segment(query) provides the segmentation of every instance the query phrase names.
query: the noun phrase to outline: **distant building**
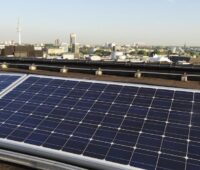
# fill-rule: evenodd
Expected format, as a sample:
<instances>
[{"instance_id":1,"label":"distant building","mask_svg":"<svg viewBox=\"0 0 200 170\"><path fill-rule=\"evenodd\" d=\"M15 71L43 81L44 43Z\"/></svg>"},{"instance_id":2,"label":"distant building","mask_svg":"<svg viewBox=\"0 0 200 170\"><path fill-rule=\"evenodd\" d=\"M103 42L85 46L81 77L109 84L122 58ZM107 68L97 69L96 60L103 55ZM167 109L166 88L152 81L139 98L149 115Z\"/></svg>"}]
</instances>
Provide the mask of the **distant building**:
<instances>
[{"instance_id":1,"label":"distant building","mask_svg":"<svg viewBox=\"0 0 200 170\"><path fill-rule=\"evenodd\" d=\"M47 54L50 55L61 55L65 53L65 50L62 48L48 48L47 50Z\"/></svg>"},{"instance_id":2,"label":"distant building","mask_svg":"<svg viewBox=\"0 0 200 170\"><path fill-rule=\"evenodd\" d=\"M112 43L108 44L108 47L111 49L113 50L111 51L115 51L116 49L116 44L115 43Z\"/></svg>"},{"instance_id":3,"label":"distant building","mask_svg":"<svg viewBox=\"0 0 200 170\"><path fill-rule=\"evenodd\" d=\"M29 45L25 46L19 45L21 46L15 46L14 49L14 56L17 57L34 57L35 56L34 51L34 46L33 45Z\"/></svg>"},{"instance_id":4,"label":"distant building","mask_svg":"<svg viewBox=\"0 0 200 170\"><path fill-rule=\"evenodd\" d=\"M77 43L75 44L73 44L72 47L72 53L74 53L76 55L80 54L79 53L79 44Z\"/></svg>"},{"instance_id":5,"label":"distant building","mask_svg":"<svg viewBox=\"0 0 200 170\"><path fill-rule=\"evenodd\" d=\"M6 56L21 57L42 57L44 52L45 51L41 48L36 48L32 45L22 45L20 46L5 46L5 48L1 50L1 56Z\"/></svg>"},{"instance_id":6,"label":"distant building","mask_svg":"<svg viewBox=\"0 0 200 170\"><path fill-rule=\"evenodd\" d=\"M62 59L70 60L74 60L75 57L74 54L73 54L67 53L69 54L63 54Z\"/></svg>"},{"instance_id":7,"label":"distant building","mask_svg":"<svg viewBox=\"0 0 200 170\"><path fill-rule=\"evenodd\" d=\"M61 44L60 39L56 39L55 42L55 46L59 47Z\"/></svg>"},{"instance_id":8,"label":"distant building","mask_svg":"<svg viewBox=\"0 0 200 170\"><path fill-rule=\"evenodd\" d=\"M16 46L5 46L5 48L6 49L2 50L2 55L5 56L12 56L13 55L14 57L15 47Z\"/></svg>"},{"instance_id":9,"label":"distant building","mask_svg":"<svg viewBox=\"0 0 200 170\"><path fill-rule=\"evenodd\" d=\"M118 60L120 58L124 58L124 53L123 52L119 52L113 51L111 55L112 60Z\"/></svg>"},{"instance_id":10,"label":"distant building","mask_svg":"<svg viewBox=\"0 0 200 170\"><path fill-rule=\"evenodd\" d=\"M69 45L66 43L62 43L60 47L61 48L63 48L64 52L64 53L68 53L69 51Z\"/></svg>"},{"instance_id":11,"label":"distant building","mask_svg":"<svg viewBox=\"0 0 200 170\"><path fill-rule=\"evenodd\" d=\"M44 50L34 50L34 57L43 57L44 55Z\"/></svg>"},{"instance_id":12,"label":"distant building","mask_svg":"<svg viewBox=\"0 0 200 170\"><path fill-rule=\"evenodd\" d=\"M70 36L70 44L71 48L75 43L76 45L76 34L75 33L71 33Z\"/></svg>"}]
</instances>

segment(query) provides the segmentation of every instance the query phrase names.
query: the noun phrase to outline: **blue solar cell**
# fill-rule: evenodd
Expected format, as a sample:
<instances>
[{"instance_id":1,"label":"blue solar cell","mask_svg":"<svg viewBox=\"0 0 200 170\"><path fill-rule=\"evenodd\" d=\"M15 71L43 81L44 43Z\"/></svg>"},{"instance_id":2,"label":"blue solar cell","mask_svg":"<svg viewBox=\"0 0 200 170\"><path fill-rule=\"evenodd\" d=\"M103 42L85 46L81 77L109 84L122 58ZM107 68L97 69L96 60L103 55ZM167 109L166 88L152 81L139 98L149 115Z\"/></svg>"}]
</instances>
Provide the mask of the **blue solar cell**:
<instances>
[{"instance_id":1,"label":"blue solar cell","mask_svg":"<svg viewBox=\"0 0 200 170\"><path fill-rule=\"evenodd\" d=\"M43 145L43 146L48 148L55 149L59 150L62 149L63 145L66 143L69 138L70 137L65 135L65 136L58 134L60 135L55 134L51 134L48 138Z\"/></svg>"},{"instance_id":2,"label":"blue solar cell","mask_svg":"<svg viewBox=\"0 0 200 170\"><path fill-rule=\"evenodd\" d=\"M34 83L36 84L45 85L49 83L51 81L53 81L51 79L47 78L38 78L36 82Z\"/></svg>"},{"instance_id":3,"label":"blue solar cell","mask_svg":"<svg viewBox=\"0 0 200 170\"><path fill-rule=\"evenodd\" d=\"M115 93L115 94L120 92L120 91L122 88L122 86L116 85L107 85L107 87L103 90L106 92Z\"/></svg>"},{"instance_id":4,"label":"blue solar cell","mask_svg":"<svg viewBox=\"0 0 200 170\"><path fill-rule=\"evenodd\" d=\"M52 95L63 96L63 95L67 95L71 90L72 89L64 88L57 88L59 89L55 89L55 91L53 91Z\"/></svg>"},{"instance_id":5,"label":"blue solar cell","mask_svg":"<svg viewBox=\"0 0 200 170\"><path fill-rule=\"evenodd\" d=\"M82 89L86 90L90 88L89 87L91 86L91 83L85 82L80 82L74 87L77 89Z\"/></svg>"},{"instance_id":6,"label":"blue solar cell","mask_svg":"<svg viewBox=\"0 0 200 170\"><path fill-rule=\"evenodd\" d=\"M77 123L68 121L64 120L66 121L63 121L58 125L54 131L57 133L61 133L67 135L71 135L74 130L76 129L77 125Z\"/></svg>"},{"instance_id":7,"label":"blue solar cell","mask_svg":"<svg viewBox=\"0 0 200 170\"><path fill-rule=\"evenodd\" d=\"M113 102L115 100L116 96L116 94L110 93L102 93L98 99L99 101L108 102Z\"/></svg>"},{"instance_id":8,"label":"blue solar cell","mask_svg":"<svg viewBox=\"0 0 200 170\"><path fill-rule=\"evenodd\" d=\"M119 96L115 99L115 103L122 104L128 104L129 105L133 102L134 96L129 95L125 95L122 94L118 95Z\"/></svg>"},{"instance_id":9,"label":"blue solar cell","mask_svg":"<svg viewBox=\"0 0 200 170\"><path fill-rule=\"evenodd\" d=\"M164 109L170 109L172 101L171 100L163 99L161 99L157 98L153 100L152 107Z\"/></svg>"},{"instance_id":10,"label":"blue solar cell","mask_svg":"<svg viewBox=\"0 0 200 170\"><path fill-rule=\"evenodd\" d=\"M57 120L50 118L48 118L44 120L38 125L40 126L37 126L37 129L44 130L53 131L58 125L60 121L55 121Z\"/></svg>"},{"instance_id":11,"label":"blue solar cell","mask_svg":"<svg viewBox=\"0 0 200 170\"><path fill-rule=\"evenodd\" d=\"M110 115L106 115L104 119L101 124L103 126L113 127L118 128L120 126L123 119L124 118L120 116Z\"/></svg>"},{"instance_id":12,"label":"blue solar cell","mask_svg":"<svg viewBox=\"0 0 200 170\"><path fill-rule=\"evenodd\" d=\"M45 113L45 115L49 114L52 110L53 108L54 110L54 106L52 106L41 104L43 105L41 105L37 107L35 107L37 108L33 111L41 113Z\"/></svg>"},{"instance_id":13,"label":"blue solar cell","mask_svg":"<svg viewBox=\"0 0 200 170\"><path fill-rule=\"evenodd\" d=\"M134 152L133 157L132 155L131 165L139 168L150 169L155 169L158 158L158 154L155 152L142 150L140 149L136 149Z\"/></svg>"},{"instance_id":14,"label":"blue solar cell","mask_svg":"<svg viewBox=\"0 0 200 170\"><path fill-rule=\"evenodd\" d=\"M18 97L22 94L20 91L15 91L17 90L13 91L5 95L3 98L10 99L12 100L17 98Z\"/></svg>"},{"instance_id":15,"label":"blue solar cell","mask_svg":"<svg viewBox=\"0 0 200 170\"><path fill-rule=\"evenodd\" d=\"M86 92L82 98L84 99L95 100L101 95L101 92L89 91L87 92Z\"/></svg>"},{"instance_id":16,"label":"blue solar cell","mask_svg":"<svg viewBox=\"0 0 200 170\"><path fill-rule=\"evenodd\" d=\"M86 93L85 90L77 90L73 89L75 90L70 91L68 95L68 97L76 98L80 98Z\"/></svg>"},{"instance_id":17,"label":"blue solar cell","mask_svg":"<svg viewBox=\"0 0 200 170\"><path fill-rule=\"evenodd\" d=\"M65 80L56 79L52 79L48 84L48 85L55 86L59 86L63 84Z\"/></svg>"},{"instance_id":18,"label":"blue solar cell","mask_svg":"<svg viewBox=\"0 0 200 170\"><path fill-rule=\"evenodd\" d=\"M62 118L67 116L67 115L71 110L70 109L62 108L55 108L54 110L53 108L49 114L48 113L49 117L53 117L59 119L57 118Z\"/></svg>"},{"instance_id":19,"label":"blue solar cell","mask_svg":"<svg viewBox=\"0 0 200 170\"><path fill-rule=\"evenodd\" d=\"M133 105L144 106L149 107L150 106L152 102L152 98L144 97L137 96L134 100L133 103Z\"/></svg>"},{"instance_id":20,"label":"blue solar cell","mask_svg":"<svg viewBox=\"0 0 200 170\"><path fill-rule=\"evenodd\" d=\"M51 133L46 131L38 130L36 130L32 133L26 138L25 143L27 143L37 145L42 145L47 139Z\"/></svg>"},{"instance_id":21,"label":"blue solar cell","mask_svg":"<svg viewBox=\"0 0 200 170\"><path fill-rule=\"evenodd\" d=\"M93 106L94 102L95 101L87 100L80 100L74 107L75 109L88 110Z\"/></svg>"},{"instance_id":22,"label":"blue solar cell","mask_svg":"<svg viewBox=\"0 0 200 170\"><path fill-rule=\"evenodd\" d=\"M20 142L25 141L23 140L29 136L31 131L33 130L29 128L19 127L9 135L8 138L9 139L17 141L22 141Z\"/></svg>"},{"instance_id":23,"label":"blue solar cell","mask_svg":"<svg viewBox=\"0 0 200 170\"><path fill-rule=\"evenodd\" d=\"M191 112L192 110L192 102L180 101L178 101L174 100L172 104L172 110L180 111L184 111Z\"/></svg>"},{"instance_id":24,"label":"blue solar cell","mask_svg":"<svg viewBox=\"0 0 200 170\"><path fill-rule=\"evenodd\" d=\"M139 133L135 132L132 132L124 130L120 130L117 134L114 141L113 141L114 143L126 146L130 146L131 147L135 146L136 143L138 138Z\"/></svg>"},{"instance_id":25,"label":"blue solar cell","mask_svg":"<svg viewBox=\"0 0 200 170\"><path fill-rule=\"evenodd\" d=\"M105 159L105 157L111 145L111 144L99 141L91 141L87 147L84 153L85 156L87 156L100 159Z\"/></svg>"},{"instance_id":26,"label":"blue solar cell","mask_svg":"<svg viewBox=\"0 0 200 170\"><path fill-rule=\"evenodd\" d=\"M32 77L30 77L24 81L25 85L27 83L32 84L39 80L41 78L30 76Z\"/></svg>"},{"instance_id":27,"label":"blue solar cell","mask_svg":"<svg viewBox=\"0 0 200 170\"><path fill-rule=\"evenodd\" d=\"M80 121L84 118L87 113L87 111L81 110L74 110L70 111L67 115L66 117L65 115L65 119L79 122Z\"/></svg>"},{"instance_id":28,"label":"blue solar cell","mask_svg":"<svg viewBox=\"0 0 200 170\"><path fill-rule=\"evenodd\" d=\"M131 157L132 151L129 147L121 146L120 147L117 145L112 145L106 157L106 160L122 164L128 165L129 161Z\"/></svg>"},{"instance_id":29,"label":"blue solar cell","mask_svg":"<svg viewBox=\"0 0 200 170\"><path fill-rule=\"evenodd\" d=\"M65 81L59 86L63 87L68 88L74 88L78 83L78 81Z\"/></svg>"},{"instance_id":30,"label":"blue solar cell","mask_svg":"<svg viewBox=\"0 0 200 170\"><path fill-rule=\"evenodd\" d=\"M20 95L16 98L16 100L21 101L25 101L25 102L31 99L34 95L34 93L24 93ZM6 96L5 97L6 99Z\"/></svg>"},{"instance_id":31,"label":"blue solar cell","mask_svg":"<svg viewBox=\"0 0 200 170\"><path fill-rule=\"evenodd\" d=\"M65 98L57 105L60 107L70 108L74 106L77 102L77 99L72 98L68 97L69 98Z\"/></svg>"},{"instance_id":32,"label":"blue solar cell","mask_svg":"<svg viewBox=\"0 0 200 170\"><path fill-rule=\"evenodd\" d=\"M17 125L24 121L29 115L28 114L18 113L19 114L14 114L10 115L9 119L5 122L11 124L16 124Z\"/></svg>"},{"instance_id":33,"label":"blue solar cell","mask_svg":"<svg viewBox=\"0 0 200 170\"><path fill-rule=\"evenodd\" d=\"M10 100L6 100L2 99L4 100L0 100L0 108L2 108L6 106L7 105L9 105L7 104L11 101Z\"/></svg>"},{"instance_id":34,"label":"blue solar cell","mask_svg":"<svg viewBox=\"0 0 200 170\"><path fill-rule=\"evenodd\" d=\"M186 139L184 140L188 139L189 127L188 125L174 124L169 123L168 125L167 123L167 126L165 134L166 136L182 139Z\"/></svg>"},{"instance_id":35,"label":"blue solar cell","mask_svg":"<svg viewBox=\"0 0 200 170\"><path fill-rule=\"evenodd\" d=\"M55 91L56 87L51 86L47 86L47 87L42 88L39 92L44 95L48 95L53 92Z\"/></svg>"},{"instance_id":36,"label":"blue solar cell","mask_svg":"<svg viewBox=\"0 0 200 170\"><path fill-rule=\"evenodd\" d=\"M12 131L13 133L13 131L17 126L16 125L2 124L0 127L0 137L3 138L7 137Z\"/></svg>"},{"instance_id":37,"label":"blue solar cell","mask_svg":"<svg viewBox=\"0 0 200 170\"><path fill-rule=\"evenodd\" d=\"M9 117L13 114L15 113L11 111L2 110L1 112L0 110L0 121L3 122L7 120L8 120Z\"/></svg>"},{"instance_id":38,"label":"blue solar cell","mask_svg":"<svg viewBox=\"0 0 200 170\"><path fill-rule=\"evenodd\" d=\"M112 104L112 105L109 110L110 115L111 114L120 115L125 115L129 108L129 105L117 104Z\"/></svg>"},{"instance_id":39,"label":"blue solar cell","mask_svg":"<svg viewBox=\"0 0 200 170\"><path fill-rule=\"evenodd\" d=\"M193 105L193 112L196 114L200 114L200 103L195 102Z\"/></svg>"},{"instance_id":40,"label":"blue solar cell","mask_svg":"<svg viewBox=\"0 0 200 170\"><path fill-rule=\"evenodd\" d=\"M99 114L95 112L90 112L90 114L89 112L83 120L84 123L96 124L100 124L103 119L104 119L105 115L103 114Z\"/></svg>"},{"instance_id":41,"label":"blue solar cell","mask_svg":"<svg viewBox=\"0 0 200 170\"><path fill-rule=\"evenodd\" d=\"M56 105L62 100L62 97L52 96L48 97L44 102L43 100L43 104Z\"/></svg>"},{"instance_id":42,"label":"blue solar cell","mask_svg":"<svg viewBox=\"0 0 200 170\"><path fill-rule=\"evenodd\" d=\"M200 159L200 148L199 143L195 142L191 141L193 142L190 142L188 150L188 154L189 158L195 159L198 160Z\"/></svg>"},{"instance_id":43,"label":"blue solar cell","mask_svg":"<svg viewBox=\"0 0 200 170\"><path fill-rule=\"evenodd\" d=\"M174 97L175 100L180 100L189 101L193 101L193 93L190 92L176 91Z\"/></svg>"},{"instance_id":44,"label":"blue solar cell","mask_svg":"<svg viewBox=\"0 0 200 170\"><path fill-rule=\"evenodd\" d=\"M200 168L200 161L199 160L195 160L189 159L187 161L187 165L186 169L191 170L189 169L194 170L199 170Z\"/></svg>"},{"instance_id":45,"label":"blue solar cell","mask_svg":"<svg viewBox=\"0 0 200 170\"><path fill-rule=\"evenodd\" d=\"M148 117L147 115L148 119L149 119L161 121L166 121L168 119L169 111L160 109L150 109L148 113Z\"/></svg>"},{"instance_id":46,"label":"blue solar cell","mask_svg":"<svg viewBox=\"0 0 200 170\"><path fill-rule=\"evenodd\" d=\"M161 168L164 169L176 170L180 170L185 169L185 158L181 158L177 156L176 156L161 154L158 162L158 168L161 169Z\"/></svg>"},{"instance_id":47,"label":"blue solar cell","mask_svg":"<svg viewBox=\"0 0 200 170\"><path fill-rule=\"evenodd\" d=\"M93 137L93 139L107 142L112 142L115 136L116 136L117 130L118 129L115 129L107 127L99 127L95 133Z\"/></svg>"},{"instance_id":48,"label":"blue solar cell","mask_svg":"<svg viewBox=\"0 0 200 170\"><path fill-rule=\"evenodd\" d=\"M194 101L199 102L200 102L200 93L195 93L194 96Z\"/></svg>"},{"instance_id":49,"label":"blue solar cell","mask_svg":"<svg viewBox=\"0 0 200 170\"><path fill-rule=\"evenodd\" d=\"M27 112L34 111L38 106L38 104L28 103L27 104L22 106L19 111L22 112Z\"/></svg>"},{"instance_id":50,"label":"blue solar cell","mask_svg":"<svg viewBox=\"0 0 200 170\"><path fill-rule=\"evenodd\" d=\"M148 133L150 133L158 135L163 135L163 134L165 128L165 124L161 122L157 121L149 120L148 119L145 123L142 131Z\"/></svg>"},{"instance_id":51,"label":"blue solar cell","mask_svg":"<svg viewBox=\"0 0 200 170\"><path fill-rule=\"evenodd\" d=\"M25 103L23 102L12 102L5 107L3 108L6 110L15 111L20 109Z\"/></svg>"},{"instance_id":52,"label":"blue solar cell","mask_svg":"<svg viewBox=\"0 0 200 170\"><path fill-rule=\"evenodd\" d=\"M172 91L168 90L158 89L156 92L155 97L167 99L172 99L174 95L174 91L170 90Z\"/></svg>"},{"instance_id":53,"label":"blue solar cell","mask_svg":"<svg viewBox=\"0 0 200 170\"><path fill-rule=\"evenodd\" d=\"M153 97L156 91L155 89L147 88L140 88L137 94L137 95L144 96L148 96Z\"/></svg>"},{"instance_id":54,"label":"blue solar cell","mask_svg":"<svg viewBox=\"0 0 200 170\"><path fill-rule=\"evenodd\" d=\"M200 131L199 127L192 126L190 129L190 139L193 141L199 142L200 140Z\"/></svg>"},{"instance_id":55,"label":"blue solar cell","mask_svg":"<svg viewBox=\"0 0 200 170\"><path fill-rule=\"evenodd\" d=\"M81 126L80 124L73 134L76 136L87 138L91 138L95 132L97 127L96 125L82 124Z\"/></svg>"},{"instance_id":56,"label":"blue solar cell","mask_svg":"<svg viewBox=\"0 0 200 170\"><path fill-rule=\"evenodd\" d=\"M142 119L134 118L126 117L123 122L121 126L121 128L128 130L139 131L142 129L143 124L144 120Z\"/></svg>"},{"instance_id":57,"label":"blue solar cell","mask_svg":"<svg viewBox=\"0 0 200 170\"><path fill-rule=\"evenodd\" d=\"M32 115L30 116L24 121L23 122L21 125L27 127L31 127L35 128L42 120L44 118L37 116Z\"/></svg>"},{"instance_id":58,"label":"blue solar cell","mask_svg":"<svg viewBox=\"0 0 200 170\"><path fill-rule=\"evenodd\" d=\"M139 138L137 145L137 148L141 148L146 150L157 151L157 152L159 151L161 146L162 138L161 136L157 136L155 135L142 133Z\"/></svg>"},{"instance_id":59,"label":"blue solar cell","mask_svg":"<svg viewBox=\"0 0 200 170\"><path fill-rule=\"evenodd\" d=\"M96 111L97 112L104 113L108 112L108 111L110 107L110 103L98 102L96 102L91 109L91 111Z\"/></svg>"},{"instance_id":60,"label":"blue solar cell","mask_svg":"<svg viewBox=\"0 0 200 170\"><path fill-rule=\"evenodd\" d=\"M135 95L138 91L139 88L137 87L128 86L124 86L121 90L120 94L121 93L122 94Z\"/></svg>"},{"instance_id":61,"label":"blue solar cell","mask_svg":"<svg viewBox=\"0 0 200 170\"><path fill-rule=\"evenodd\" d=\"M169 90L163 90L151 88L140 88L132 86L110 85L95 83L47 78L40 78L32 76L26 80L6 95L0 101L0 137L37 146L41 146L62 152L69 152L99 159L150 170L153 169L182 169L184 167L198 169L200 165L198 161L200 157L198 144L200 141L199 93L186 92Z\"/></svg>"},{"instance_id":62,"label":"blue solar cell","mask_svg":"<svg viewBox=\"0 0 200 170\"><path fill-rule=\"evenodd\" d=\"M193 114L192 117L191 124L194 126L196 126L200 127L200 114Z\"/></svg>"},{"instance_id":63,"label":"blue solar cell","mask_svg":"<svg viewBox=\"0 0 200 170\"><path fill-rule=\"evenodd\" d=\"M19 85L14 89L17 91L23 90L27 90L30 86L30 84L24 82L24 83Z\"/></svg>"},{"instance_id":64,"label":"blue solar cell","mask_svg":"<svg viewBox=\"0 0 200 170\"><path fill-rule=\"evenodd\" d=\"M43 87L42 85L33 85L29 87L26 91L28 92L35 93L41 90Z\"/></svg>"},{"instance_id":65,"label":"blue solar cell","mask_svg":"<svg viewBox=\"0 0 200 170\"><path fill-rule=\"evenodd\" d=\"M187 150L188 142L184 140L176 139L167 137L165 138L164 138L162 146L162 148L161 152L166 154L185 157L186 155Z\"/></svg>"},{"instance_id":66,"label":"blue solar cell","mask_svg":"<svg viewBox=\"0 0 200 170\"><path fill-rule=\"evenodd\" d=\"M79 154L83 153L83 152L87 146L87 145L89 141L90 140L76 137L71 137L67 142L62 150L65 151L77 154Z\"/></svg>"},{"instance_id":67,"label":"blue solar cell","mask_svg":"<svg viewBox=\"0 0 200 170\"><path fill-rule=\"evenodd\" d=\"M102 92L105 88L107 85L104 84L94 83L89 87L89 90L93 91Z\"/></svg>"},{"instance_id":68,"label":"blue solar cell","mask_svg":"<svg viewBox=\"0 0 200 170\"><path fill-rule=\"evenodd\" d=\"M173 111L171 111L169 115L169 117L168 121L171 123L175 123L186 124L190 124L191 114L187 112Z\"/></svg>"},{"instance_id":69,"label":"blue solar cell","mask_svg":"<svg viewBox=\"0 0 200 170\"><path fill-rule=\"evenodd\" d=\"M145 118L147 114L149 109L144 107L135 106L131 106L128 111L128 114L127 115L132 117Z\"/></svg>"}]
</instances>

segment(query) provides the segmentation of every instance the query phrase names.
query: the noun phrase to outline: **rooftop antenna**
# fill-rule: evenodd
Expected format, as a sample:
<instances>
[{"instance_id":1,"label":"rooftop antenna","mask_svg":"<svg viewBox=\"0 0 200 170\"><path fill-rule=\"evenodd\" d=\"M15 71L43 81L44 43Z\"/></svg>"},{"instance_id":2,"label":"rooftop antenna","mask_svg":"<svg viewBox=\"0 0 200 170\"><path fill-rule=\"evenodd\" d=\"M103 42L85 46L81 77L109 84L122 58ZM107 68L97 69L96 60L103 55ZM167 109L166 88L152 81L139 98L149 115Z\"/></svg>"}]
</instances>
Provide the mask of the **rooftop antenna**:
<instances>
[{"instance_id":1,"label":"rooftop antenna","mask_svg":"<svg viewBox=\"0 0 200 170\"><path fill-rule=\"evenodd\" d=\"M21 29L20 22L20 18L18 18L17 26L18 40L18 44L21 45Z\"/></svg>"}]
</instances>

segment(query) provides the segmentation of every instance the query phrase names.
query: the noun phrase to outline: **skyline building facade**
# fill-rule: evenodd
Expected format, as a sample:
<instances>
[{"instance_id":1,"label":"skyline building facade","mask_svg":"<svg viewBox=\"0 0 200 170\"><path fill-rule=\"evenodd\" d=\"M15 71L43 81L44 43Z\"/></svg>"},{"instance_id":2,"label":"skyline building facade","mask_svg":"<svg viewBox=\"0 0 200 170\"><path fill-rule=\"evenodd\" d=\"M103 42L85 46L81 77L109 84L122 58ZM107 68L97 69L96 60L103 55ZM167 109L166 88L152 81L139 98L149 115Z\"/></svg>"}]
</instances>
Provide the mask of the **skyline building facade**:
<instances>
[{"instance_id":1,"label":"skyline building facade","mask_svg":"<svg viewBox=\"0 0 200 170\"><path fill-rule=\"evenodd\" d=\"M71 33L70 36L70 44L71 48L75 43L76 45L76 37L77 37L75 33Z\"/></svg>"}]
</instances>

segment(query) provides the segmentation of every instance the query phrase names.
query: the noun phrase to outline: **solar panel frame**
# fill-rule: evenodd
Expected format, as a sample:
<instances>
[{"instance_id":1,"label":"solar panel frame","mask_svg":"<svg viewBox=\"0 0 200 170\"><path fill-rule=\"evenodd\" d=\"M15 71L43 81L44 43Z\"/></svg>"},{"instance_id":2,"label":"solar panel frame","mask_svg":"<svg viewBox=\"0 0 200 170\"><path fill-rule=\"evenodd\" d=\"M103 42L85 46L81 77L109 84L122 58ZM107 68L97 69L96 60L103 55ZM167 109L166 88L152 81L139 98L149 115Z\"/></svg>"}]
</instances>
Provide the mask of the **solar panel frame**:
<instances>
[{"instance_id":1,"label":"solar panel frame","mask_svg":"<svg viewBox=\"0 0 200 170\"><path fill-rule=\"evenodd\" d=\"M23 144L6 139L0 139L0 145L2 146L20 150L21 149L29 153L31 152L40 155L42 150L44 156L51 157L54 159L58 157L60 157L61 161L65 161L73 163L78 163L76 162L77 161L81 164L87 166L88 166L88 161L91 166L96 166L92 168L107 169L133 169L133 167L120 165L122 164L109 162L104 160L100 160L89 157L86 157L82 155L77 155L60 151L58 151L46 148L39 146L34 146L30 144L22 143ZM100 84L109 84L125 86L132 87L140 87L140 85L133 85L121 83L104 82L92 81L85 81L89 83L94 82ZM146 153L147 157L153 159L158 156L161 155L160 157L164 160L166 160L166 155L164 154L151 155L152 153ZM150 104L150 106L148 103L148 108L147 106L148 111L145 116L143 124L145 125L145 122L149 121L148 119L148 115L150 111L153 101L153 99ZM121 151L115 145L107 146L108 147L110 147L109 151L113 151L109 153L112 155L117 151ZM141 85L143 86L141 87L150 88L155 88L156 90L153 96L151 96L152 99L155 98L156 94L158 90L162 89L162 87L146 86ZM42 76L37 76L40 77L66 80L77 81L79 82L83 80L59 78ZM129 113L129 109L122 119L120 126L121 127L126 119L126 117ZM119 89L115 88L112 92L117 94L116 100L120 93ZM140 149L135 148L134 152L140 154L140 152L145 152ZM141 131L137 130L140 134L139 135L142 136L144 134L141 127ZM114 138L111 139L118 139L117 135L119 134L117 133L116 133ZM167 88L173 90L177 90L182 91L180 90L182 89ZM157 123L155 121L150 121L149 123L153 124ZM143 166L138 162L135 163L141 167ZM191 91L189 89L188 92L198 92L199 94L199 91ZM58 85L55 81L53 84L58 87ZM188 90L183 89L182 88L183 92ZM169 123L166 123L166 127L165 128L167 127ZM77 97L81 97L76 95L75 95L76 99ZM120 117L120 115L116 115L116 117ZM32 77L32 75L31 75L26 78ZM160 168L161 164L157 167ZM134 95L138 93L134 92ZM139 143L139 140L135 141ZM125 146L123 150L126 150ZM132 164L133 162L134 161L129 162ZM138 135L138 139L141 139L140 138ZM178 112L180 112L181 113L182 112L178 110ZM167 121L169 119L169 115L168 117ZM101 123L104 119L100 121ZM128 154L127 152L123 152L127 154ZM117 87L115 86L110 86L113 87ZM192 106L193 108L193 103L192 102ZM192 111L194 109L192 108L191 108ZM85 118L88 115L86 114ZM122 89L121 87L121 91L123 91ZM111 109L112 105L110 105ZM14 127L10 127L11 129ZM167 130L163 130L164 132ZM188 147L189 149L189 145L188 143ZM110 156L108 160L110 160ZM74 157L76 160L76 161L75 162ZM34 78L33 81L31 82L34 82ZM135 100L135 96L134 99L132 100ZM136 170L137 168L134 167ZM165 88L164 86L163 89ZM116 102L112 103L113 104ZM95 134L97 133L92 133ZM91 138L93 137L92 135ZM85 149L87 148L86 146ZM113 161L113 156L112 159ZM191 161L193 160L188 160ZM180 167L182 166L181 164Z\"/></svg>"}]
</instances>

